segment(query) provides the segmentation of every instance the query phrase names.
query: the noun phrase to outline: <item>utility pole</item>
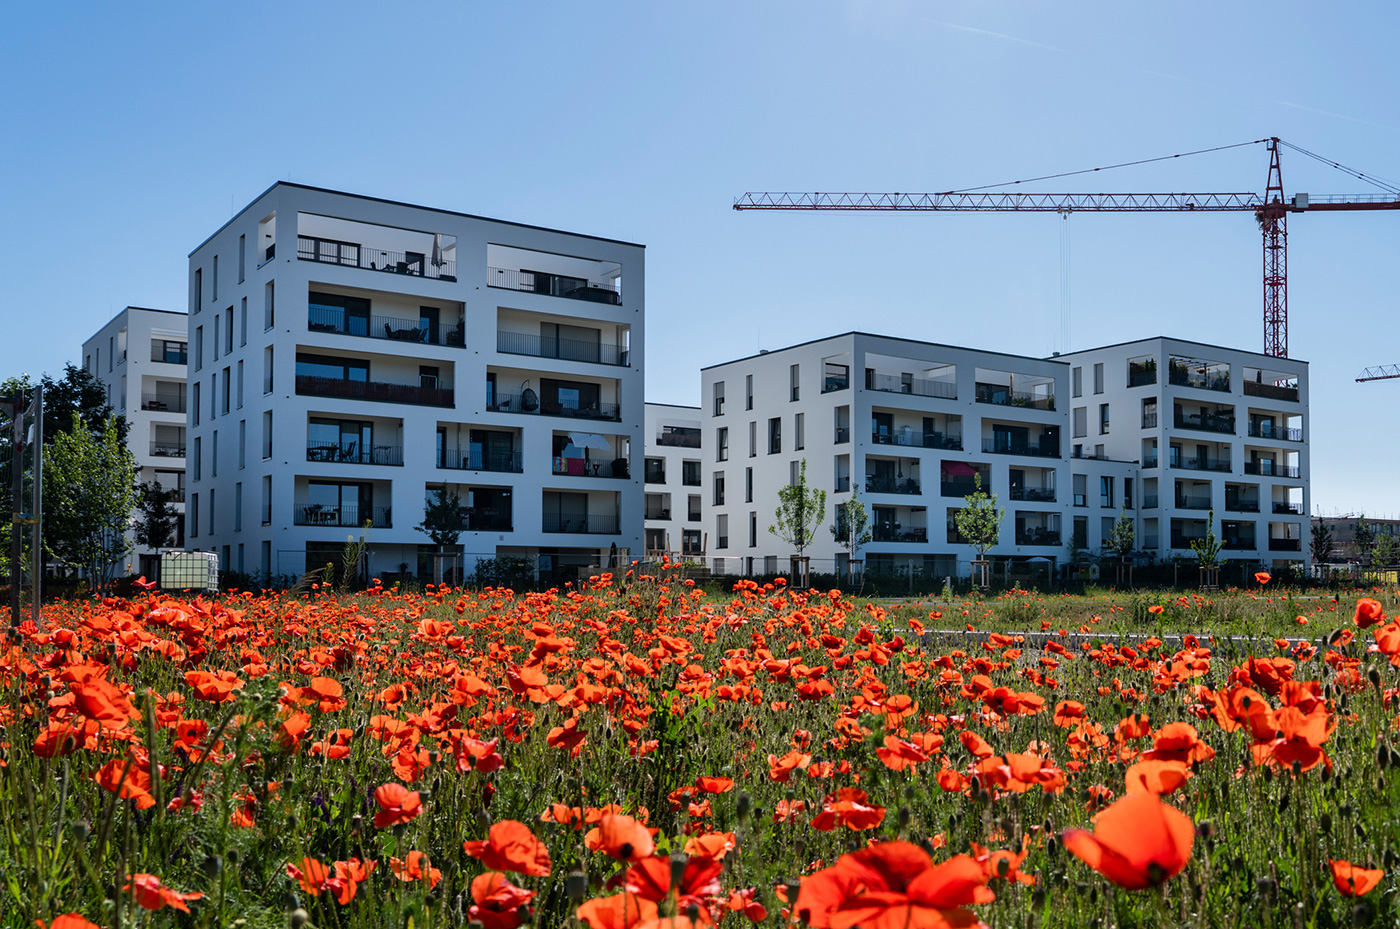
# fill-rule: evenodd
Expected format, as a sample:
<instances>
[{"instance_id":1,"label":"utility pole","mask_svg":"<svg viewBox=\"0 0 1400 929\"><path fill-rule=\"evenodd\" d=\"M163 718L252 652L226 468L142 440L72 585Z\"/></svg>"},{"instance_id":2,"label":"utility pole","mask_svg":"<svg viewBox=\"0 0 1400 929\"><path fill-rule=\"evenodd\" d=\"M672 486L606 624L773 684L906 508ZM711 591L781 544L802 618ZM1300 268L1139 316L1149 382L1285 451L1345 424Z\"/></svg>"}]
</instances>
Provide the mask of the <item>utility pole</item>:
<instances>
[{"instance_id":1,"label":"utility pole","mask_svg":"<svg viewBox=\"0 0 1400 929\"><path fill-rule=\"evenodd\" d=\"M31 524L31 616L36 629L42 629L41 609L44 568L42 541L42 493L44 405L44 389L42 382L35 387L35 396L31 411L34 437Z\"/></svg>"}]
</instances>

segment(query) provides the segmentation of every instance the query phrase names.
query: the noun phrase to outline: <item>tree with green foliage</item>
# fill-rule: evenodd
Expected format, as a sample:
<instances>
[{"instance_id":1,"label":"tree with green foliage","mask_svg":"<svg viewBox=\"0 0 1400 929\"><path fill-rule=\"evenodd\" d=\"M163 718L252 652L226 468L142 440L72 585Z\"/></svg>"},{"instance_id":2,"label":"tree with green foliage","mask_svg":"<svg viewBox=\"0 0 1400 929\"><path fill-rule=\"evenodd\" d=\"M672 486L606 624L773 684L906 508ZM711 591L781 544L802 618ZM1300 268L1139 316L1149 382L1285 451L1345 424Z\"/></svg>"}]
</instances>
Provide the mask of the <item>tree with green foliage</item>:
<instances>
[{"instance_id":1,"label":"tree with green foliage","mask_svg":"<svg viewBox=\"0 0 1400 929\"><path fill-rule=\"evenodd\" d=\"M1374 546L1376 542L1376 535L1374 529L1362 513L1353 525L1353 546L1359 562L1364 565L1370 563Z\"/></svg>"},{"instance_id":2,"label":"tree with green foliage","mask_svg":"<svg viewBox=\"0 0 1400 929\"><path fill-rule=\"evenodd\" d=\"M1312 521L1311 530L1311 545L1312 559L1314 563L1323 563L1330 562L1334 553L1334 538L1330 527L1320 518L1316 518Z\"/></svg>"},{"instance_id":3,"label":"tree with green foliage","mask_svg":"<svg viewBox=\"0 0 1400 929\"><path fill-rule=\"evenodd\" d=\"M1388 567L1400 562L1400 540L1392 533L1388 531L1378 532L1372 551L1372 561L1375 566Z\"/></svg>"},{"instance_id":4,"label":"tree with green foliage","mask_svg":"<svg viewBox=\"0 0 1400 929\"><path fill-rule=\"evenodd\" d=\"M989 495L982 490L982 480L979 472L974 477L974 492L964 497L964 506L954 514L955 528L964 541L977 551L979 561L986 561L986 551L997 544L1005 510L998 506L998 496L994 493Z\"/></svg>"},{"instance_id":5,"label":"tree with green foliage","mask_svg":"<svg viewBox=\"0 0 1400 929\"><path fill-rule=\"evenodd\" d=\"M861 548L873 540L873 535L868 511L863 501L859 499L858 490L853 486L849 501L835 505L835 521L829 527L835 541L848 552L848 561L853 562L859 559Z\"/></svg>"},{"instance_id":6,"label":"tree with green foliage","mask_svg":"<svg viewBox=\"0 0 1400 929\"><path fill-rule=\"evenodd\" d=\"M1223 544L1214 532L1214 515L1213 509L1208 511L1208 523L1207 534L1199 539L1193 539L1190 543L1191 547L1196 554L1201 568L1212 568L1217 566L1219 562L1219 557Z\"/></svg>"},{"instance_id":7,"label":"tree with green foliage","mask_svg":"<svg viewBox=\"0 0 1400 929\"><path fill-rule=\"evenodd\" d=\"M777 536L796 550L797 555L801 557L806 547L813 542L817 531L824 521L827 495L825 491L808 485L806 477L806 460L802 459L797 481L778 489L779 504L775 512L775 522L769 526L769 532Z\"/></svg>"},{"instance_id":8,"label":"tree with green foliage","mask_svg":"<svg viewBox=\"0 0 1400 929\"><path fill-rule=\"evenodd\" d=\"M136 503L137 518L134 525L134 541L139 546L155 550L172 546L177 536L179 515L172 506L173 492L153 481L140 483L137 488Z\"/></svg>"},{"instance_id":9,"label":"tree with green foliage","mask_svg":"<svg viewBox=\"0 0 1400 929\"><path fill-rule=\"evenodd\" d=\"M1125 560L1132 552L1135 546L1135 524L1124 508L1115 522L1109 536L1105 541L1103 547L1105 552L1111 553Z\"/></svg>"},{"instance_id":10,"label":"tree with green foliage","mask_svg":"<svg viewBox=\"0 0 1400 929\"><path fill-rule=\"evenodd\" d=\"M444 486L434 489L435 498L426 503L423 521L414 528L428 535L438 550L434 570L434 583L442 582L442 558L447 548L456 544L465 527L461 511L461 500L457 493Z\"/></svg>"},{"instance_id":11,"label":"tree with green foliage","mask_svg":"<svg viewBox=\"0 0 1400 929\"><path fill-rule=\"evenodd\" d=\"M71 414L71 429L57 433L45 453L44 506L44 547L48 555L65 564L84 571L91 588L101 591L110 582L113 571L132 544L126 536L137 495L137 465L114 423L108 422L97 435L85 427L77 413Z\"/></svg>"}]
</instances>

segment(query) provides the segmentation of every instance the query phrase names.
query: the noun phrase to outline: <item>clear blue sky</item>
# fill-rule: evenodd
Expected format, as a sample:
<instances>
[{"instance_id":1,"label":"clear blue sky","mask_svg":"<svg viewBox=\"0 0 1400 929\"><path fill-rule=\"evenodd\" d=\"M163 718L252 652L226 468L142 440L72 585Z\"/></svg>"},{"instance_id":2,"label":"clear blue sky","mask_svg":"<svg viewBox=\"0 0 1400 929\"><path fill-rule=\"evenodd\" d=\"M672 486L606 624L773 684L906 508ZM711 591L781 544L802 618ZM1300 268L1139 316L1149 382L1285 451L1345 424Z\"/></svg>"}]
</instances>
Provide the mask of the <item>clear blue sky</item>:
<instances>
[{"instance_id":1,"label":"clear blue sky","mask_svg":"<svg viewBox=\"0 0 1400 929\"><path fill-rule=\"evenodd\" d=\"M0 311L12 330L0 343L0 373L55 371L78 355L82 340L125 304L184 308L187 252L278 178L638 242L648 245L647 393L659 402L698 403L699 366L849 328L1040 355L1060 349L1060 222L1052 215L735 213L729 205L744 190L947 190L1275 136L1391 180L1400 180L1400 71L1393 56L1400 11L1395 3L1183 2L1166 4L884 0L701 3L451 3L25 4L8 11L0 40L0 256ZM1395 468L1400 381L1354 384L1362 366L1400 362L1391 266L1400 240L1400 213L1298 216L1290 220L1291 355L1312 362L1312 500L1320 509L1400 514ZM1162 333L1254 349L1262 347L1260 237L1250 215L1075 215L1070 222L1073 348ZM1260 146L1045 185L1059 190L1261 191L1268 161ZM1367 193L1363 183L1286 151L1283 181L1288 192Z\"/></svg>"}]
</instances>

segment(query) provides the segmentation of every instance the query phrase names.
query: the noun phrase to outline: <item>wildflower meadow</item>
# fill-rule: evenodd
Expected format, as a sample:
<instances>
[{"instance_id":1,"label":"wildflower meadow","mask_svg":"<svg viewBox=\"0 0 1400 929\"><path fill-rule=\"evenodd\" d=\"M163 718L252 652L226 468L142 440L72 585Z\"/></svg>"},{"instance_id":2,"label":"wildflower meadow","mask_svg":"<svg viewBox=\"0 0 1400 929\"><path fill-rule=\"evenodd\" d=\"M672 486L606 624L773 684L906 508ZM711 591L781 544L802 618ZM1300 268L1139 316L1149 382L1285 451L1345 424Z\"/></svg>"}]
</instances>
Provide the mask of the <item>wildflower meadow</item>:
<instances>
[{"instance_id":1,"label":"wildflower meadow","mask_svg":"<svg viewBox=\"0 0 1400 929\"><path fill-rule=\"evenodd\" d=\"M170 598L145 585L133 597L54 603L0 643L4 692L0 778L0 925L68 929L87 927L661 927L1280 927L1400 926L1400 750L1400 623L1394 591L1362 590L1339 596L1278 589L1261 573L1254 588L1196 595L1115 592L1068 597L1016 591L996 597L874 603L842 593L743 581L719 591L664 569L602 576L544 593L450 589L231 593L215 598Z\"/></svg>"}]
</instances>

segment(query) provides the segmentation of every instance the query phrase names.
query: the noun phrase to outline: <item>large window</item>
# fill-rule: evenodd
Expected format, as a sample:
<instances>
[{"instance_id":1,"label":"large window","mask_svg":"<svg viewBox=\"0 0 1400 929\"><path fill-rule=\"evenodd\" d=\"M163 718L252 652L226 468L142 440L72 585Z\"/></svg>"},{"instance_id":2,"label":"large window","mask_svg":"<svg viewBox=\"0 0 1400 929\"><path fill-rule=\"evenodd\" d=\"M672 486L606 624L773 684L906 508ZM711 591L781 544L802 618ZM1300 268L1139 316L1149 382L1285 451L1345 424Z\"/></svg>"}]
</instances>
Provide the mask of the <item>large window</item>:
<instances>
[{"instance_id":1,"label":"large window","mask_svg":"<svg viewBox=\"0 0 1400 929\"><path fill-rule=\"evenodd\" d=\"M370 462L372 450L372 424L367 421L342 420L323 418L310 418L308 426L308 460L327 461Z\"/></svg>"},{"instance_id":2,"label":"large window","mask_svg":"<svg viewBox=\"0 0 1400 929\"><path fill-rule=\"evenodd\" d=\"M296 373L298 377L314 377L346 381L367 382L369 378L369 361L362 359L341 358L298 352L296 358Z\"/></svg>"},{"instance_id":3,"label":"large window","mask_svg":"<svg viewBox=\"0 0 1400 929\"><path fill-rule=\"evenodd\" d=\"M313 331L330 331L362 336L368 335L371 303L369 299L311 291L309 295L308 316L308 327Z\"/></svg>"},{"instance_id":4,"label":"large window","mask_svg":"<svg viewBox=\"0 0 1400 929\"><path fill-rule=\"evenodd\" d=\"M600 388L597 384L543 378L541 382L542 398L541 396L542 411L547 414L560 412L564 410L575 411L598 411L600 401Z\"/></svg>"}]
</instances>

